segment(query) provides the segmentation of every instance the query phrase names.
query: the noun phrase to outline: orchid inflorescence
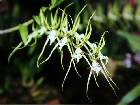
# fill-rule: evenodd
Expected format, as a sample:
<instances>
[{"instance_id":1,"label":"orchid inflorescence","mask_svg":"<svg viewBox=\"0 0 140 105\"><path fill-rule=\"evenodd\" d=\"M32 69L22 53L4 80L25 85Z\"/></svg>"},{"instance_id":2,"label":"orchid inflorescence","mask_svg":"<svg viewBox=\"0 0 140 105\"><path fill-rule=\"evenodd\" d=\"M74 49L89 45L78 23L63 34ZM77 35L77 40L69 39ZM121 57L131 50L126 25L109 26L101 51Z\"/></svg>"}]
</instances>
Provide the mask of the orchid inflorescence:
<instances>
[{"instance_id":1,"label":"orchid inflorescence","mask_svg":"<svg viewBox=\"0 0 140 105\"><path fill-rule=\"evenodd\" d=\"M49 60L53 53L56 49L60 50L61 56L61 64L64 69L63 62L63 47L66 46L71 56L71 58L69 66L63 82L62 85L62 90L65 81L70 70L72 65L73 65L77 74L81 77L76 68L76 64L80 62L81 59L84 59L86 61L90 68L90 72L88 77L86 94L88 92L88 88L90 79L93 74L97 86L99 86L96 80L97 77L99 73L102 73L105 77L112 89L114 90L114 86L115 84L111 78L111 77L105 66L106 65L108 61L108 57L103 55L101 51L105 44L104 36L106 32L104 32L100 39L99 43L91 43L89 40L92 33L92 27L90 23L91 20L94 14L95 13L93 13L88 22L85 33L79 33L78 30L80 23L80 15L82 11L87 7L85 6L84 6L75 19L75 21L73 21L70 15L69 15L65 12L66 8L64 10L60 9L60 8L56 10L55 14L53 16L53 13L46 8L41 8L39 16L34 17L33 31L33 32L28 35L26 41L22 41L13 51L9 57L9 61L11 57L15 52L15 51L24 47L25 47L30 44L33 39L36 40L42 36L46 36L46 40L43 47L41 52L37 60L37 66L39 69L39 66L43 64ZM53 46L53 48L50 53L48 57L45 60L41 61L41 58L45 50L46 46ZM45 16L46 11L50 13L50 19L49 21L48 16ZM58 12L62 12L61 16L59 16ZM69 21L69 17L71 20L71 26L69 22Z\"/></svg>"}]
</instances>

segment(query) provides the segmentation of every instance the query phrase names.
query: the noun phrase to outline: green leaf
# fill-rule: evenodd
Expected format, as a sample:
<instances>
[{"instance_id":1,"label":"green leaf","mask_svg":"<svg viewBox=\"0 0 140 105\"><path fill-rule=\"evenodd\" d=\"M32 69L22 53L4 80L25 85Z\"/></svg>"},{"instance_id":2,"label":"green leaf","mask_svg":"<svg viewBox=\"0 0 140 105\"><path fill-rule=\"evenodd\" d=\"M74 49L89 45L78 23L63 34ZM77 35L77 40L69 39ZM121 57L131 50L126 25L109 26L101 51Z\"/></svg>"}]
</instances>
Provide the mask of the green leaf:
<instances>
[{"instance_id":1,"label":"green leaf","mask_svg":"<svg viewBox=\"0 0 140 105\"><path fill-rule=\"evenodd\" d=\"M19 25L19 30L22 40L24 43L24 45L27 41L28 35L28 30L27 26L23 25Z\"/></svg>"},{"instance_id":2,"label":"green leaf","mask_svg":"<svg viewBox=\"0 0 140 105\"><path fill-rule=\"evenodd\" d=\"M39 17L40 16L33 16L33 17L35 21L38 25L41 25L41 21Z\"/></svg>"},{"instance_id":3,"label":"green leaf","mask_svg":"<svg viewBox=\"0 0 140 105\"><path fill-rule=\"evenodd\" d=\"M40 14L41 24L44 24L46 18L45 17L44 12L41 8L40 10Z\"/></svg>"},{"instance_id":4,"label":"green leaf","mask_svg":"<svg viewBox=\"0 0 140 105\"><path fill-rule=\"evenodd\" d=\"M44 12L49 8L47 7L41 7L41 10Z\"/></svg>"},{"instance_id":5,"label":"green leaf","mask_svg":"<svg viewBox=\"0 0 140 105\"><path fill-rule=\"evenodd\" d=\"M54 8L64 1L65 0L51 0L51 4L50 9L53 9Z\"/></svg>"},{"instance_id":6,"label":"green leaf","mask_svg":"<svg viewBox=\"0 0 140 105\"><path fill-rule=\"evenodd\" d=\"M127 105L132 102L137 98L140 96L140 84L135 87L129 92L125 95L117 105Z\"/></svg>"},{"instance_id":7,"label":"green leaf","mask_svg":"<svg viewBox=\"0 0 140 105\"><path fill-rule=\"evenodd\" d=\"M140 5L140 0L137 0L138 5Z\"/></svg>"},{"instance_id":8,"label":"green leaf","mask_svg":"<svg viewBox=\"0 0 140 105\"><path fill-rule=\"evenodd\" d=\"M127 39L129 43L131 48L133 51L134 52L140 51L140 46L139 48L140 42L140 37L135 35L128 32L122 31L117 31L117 34Z\"/></svg>"},{"instance_id":9,"label":"green leaf","mask_svg":"<svg viewBox=\"0 0 140 105\"><path fill-rule=\"evenodd\" d=\"M132 8L130 3L129 2L125 4L124 7L122 14L122 17L127 20L130 21L128 20L133 20L133 8Z\"/></svg>"},{"instance_id":10,"label":"green leaf","mask_svg":"<svg viewBox=\"0 0 140 105\"><path fill-rule=\"evenodd\" d=\"M37 80L36 85L39 86L43 83L44 79L45 78L41 78Z\"/></svg>"}]
</instances>

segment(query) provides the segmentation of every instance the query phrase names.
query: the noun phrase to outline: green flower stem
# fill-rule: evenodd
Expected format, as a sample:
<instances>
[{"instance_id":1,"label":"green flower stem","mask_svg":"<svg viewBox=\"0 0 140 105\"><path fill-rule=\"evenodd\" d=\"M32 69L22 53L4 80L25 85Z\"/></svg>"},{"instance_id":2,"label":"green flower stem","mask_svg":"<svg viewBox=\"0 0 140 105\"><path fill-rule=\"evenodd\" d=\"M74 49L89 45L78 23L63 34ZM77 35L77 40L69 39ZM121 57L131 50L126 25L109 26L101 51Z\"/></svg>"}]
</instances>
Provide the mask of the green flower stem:
<instances>
[{"instance_id":1,"label":"green flower stem","mask_svg":"<svg viewBox=\"0 0 140 105\"><path fill-rule=\"evenodd\" d=\"M2 30L0 30L0 35L8 34L9 33L19 30L19 25L16 26L8 29ZM32 19L28 21L24 23L22 24L26 26L27 26L33 23L33 19Z\"/></svg>"}]
</instances>

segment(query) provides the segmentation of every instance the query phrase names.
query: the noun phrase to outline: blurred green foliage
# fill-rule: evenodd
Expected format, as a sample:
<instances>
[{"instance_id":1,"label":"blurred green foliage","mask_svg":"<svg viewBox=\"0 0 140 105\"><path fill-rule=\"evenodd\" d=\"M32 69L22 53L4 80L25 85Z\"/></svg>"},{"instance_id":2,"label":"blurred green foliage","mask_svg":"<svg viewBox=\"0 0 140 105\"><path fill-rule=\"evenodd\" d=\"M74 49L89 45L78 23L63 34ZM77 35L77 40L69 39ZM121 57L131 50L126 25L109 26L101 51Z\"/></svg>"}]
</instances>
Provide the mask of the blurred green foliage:
<instances>
[{"instance_id":1,"label":"blurred green foliage","mask_svg":"<svg viewBox=\"0 0 140 105\"><path fill-rule=\"evenodd\" d=\"M137 53L136 52L140 51L140 46L139 48L140 42L140 37L131 33L124 31L119 31L118 29L117 34L118 35L119 35L127 39L128 43L129 43L131 48L133 51L133 52Z\"/></svg>"},{"instance_id":2,"label":"blurred green foliage","mask_svg":"<svg viewBox=\"0 0 140 105\"><path fill-rule=\"evenodd\" d=\"M125 95L117 105L127 105L132 103L130 102L132 102L140 96L140 85L138 85L136 86Z\"/></svg>"}]
</instances>

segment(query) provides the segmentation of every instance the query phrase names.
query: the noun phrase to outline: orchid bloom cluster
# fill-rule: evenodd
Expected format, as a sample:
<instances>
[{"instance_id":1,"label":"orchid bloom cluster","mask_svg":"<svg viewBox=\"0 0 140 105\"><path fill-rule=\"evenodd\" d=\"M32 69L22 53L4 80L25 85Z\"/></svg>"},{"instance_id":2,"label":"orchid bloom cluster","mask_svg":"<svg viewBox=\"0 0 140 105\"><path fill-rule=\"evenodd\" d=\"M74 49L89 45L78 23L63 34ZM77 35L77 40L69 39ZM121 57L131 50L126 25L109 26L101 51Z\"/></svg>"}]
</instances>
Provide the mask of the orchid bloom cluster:
<instances>
[{"instance_id":1,"label":"orchid bloom cluster","mask_svg":"<svg viewBox=\"0 0 140 105\"><path fill-rule=\"evenodd\" d=\"M107 70L105 65L106 65L108 61L108 57L103 55L101 52L101 51L105 44L104 35L107 32L104 32L99 42L100 43L91 43L89 40L90 37L92 33L92 28L90 22L94 14L93 12L93 14L90 18L87 25L86 32L84 33L79 33L78 30L80 23L80 18L79 16L86 6L83 7L83 8L78 14L74 22L68 14L66 14L65 10L57 9L53 17L53 15L49 10L50 13L50 17L49 19L47 15L46 17L44 14L49 11L46 9L45 10L43 9L40 10L40 14L39 16L35 16L34 18L36 26L34 24L33 27L33 32L29 34L27 39L26 43L20 43L14 50L9 57L10 58L17 49L21 48L21 46L25 47L26 46L31 42L31 40L35 39L35 40L40 37L45 36L46 38L44 45L40 54L38 57L37 63L37 67L49 60L53 53L56 49L60 50L61 56L61 63L63 68L63 47L66 46L69 51L71 58L69 66L66 74L64 78L64 80L62 84L62 90L65 81L70 70L72 65L74 66L75 70L80 77L80 75L76 68L76 64L80 62L82 59L86 61L90 68L90 71L87 84L87 93L88 91L88 87L91 76L93 75L97 85L98 85L96 79L99 73L102 73L105 77L105 78L108 82L114 91L113 85L114 87L115 83L113 82L109 73ZM48 56L45 60L41 61L41 58L45 50L46 46L53 46L53 48ZM58 16L58 12L62 12L61 16ZM71 26L68 20L69 20L70 17L71 21L72 25Z\"/></svg>"}]
</instances>

